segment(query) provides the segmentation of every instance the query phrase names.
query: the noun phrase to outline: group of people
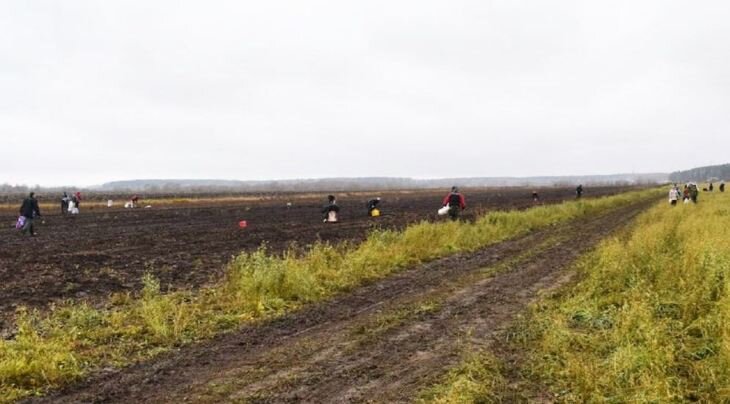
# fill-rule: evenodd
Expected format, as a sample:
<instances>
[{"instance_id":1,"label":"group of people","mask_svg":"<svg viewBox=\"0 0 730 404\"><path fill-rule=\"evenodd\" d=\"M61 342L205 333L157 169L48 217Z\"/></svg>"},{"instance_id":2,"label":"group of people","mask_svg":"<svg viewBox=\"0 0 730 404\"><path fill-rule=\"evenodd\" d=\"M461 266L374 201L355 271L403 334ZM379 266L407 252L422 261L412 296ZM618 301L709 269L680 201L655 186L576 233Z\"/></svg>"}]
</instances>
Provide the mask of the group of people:
<instances>
[{"instance_id":1,"label":"group of people","mask_svg":"<svg viewBox=\"0 0 730 404\"><path fill-rule=\"evenodd\" d=\"M466 207L465 197L459 190L457 186L453 186L449 192L442 201L442 208L438 211L440 215L448 215L451 220L458 220L461 213ZM328 195L328 201L322 209L323 222L328 223L334 223L339 220L338 216L340 211L340 208L334 195ZM373 217L380 216L381 213L378 207L381 201L380 196L366 201L367 215ZM581 199L584 190L582 184L576 186L576 199ZM537 191L532 191L532 199L535 204L540 204L540 197ZM724 183L721 187L724 191Z\"/></svg>"},{"instance_id":2,"label":"group of people","mask_svg":"<svg viewBox=\"0 0 730 404\"><path fill-rule=\"evenodd\" d=\"M20 215L16 224L16 228L21 230L22 234L28 234L31 236L36 236L34 220L41 216L38 201L34 192L31 192L28 198L25 198L21 204L20 211ZM60 199L60 207L62 216L79 214L80 203L83 199L81 193L78 191L70 195L64 191ZM138 206L139 196L135 195L130 198L130 207L134 207Z\"/></svg>"},{"instance_id":3,"label":"group of people","mask_svg":"<svg viewBox=\"0 0 730 404\"><path fill-rule=\"evenodd\" d=\"M458 187L453 186L450 192L444 198L442 202L442 208L438 212L448 216L453 220L457 220L462 212L466 207L465 197L459 192ZM339 221L339 216L340 208L334 195L328 195L328 201L321 211L324 223L335 223ZM371 217L376 217L381 215L379 205L381 201L380 197L369 199L366 204L367 215Z\"/></svg>"},{"instance_id":4,"label":"group of people","mask_svg":"<svg viewBox=\"0 0 730 404\"><path fill-rule=\"evenodd\" d=\"M442 208L438 210L440 215L448 215L451 220L458 220L462 211L466 209L466 203L464 195L460 192L457 186L453 186L450 191L442 200ZM17 227L22 230L24 234L29 233L34 237L33 219L40 216L40 212L35 194L31 192L29 197L24 200L21 206L19 221ZM77 192L70 196L64 191L61 201L61 215L78 214L80 203L82 199L81 193ZM321 211L324 223L335 223L339 221L340 208L334 195L328 195L328 201ZM379 208L381 201L380 196L367 200L366 207L368 216L375 217L382 215ZM670 200L674 199L674 205L680 194L676 185L670 192ZM137 207L139 196L133 195L126 207ZM581 198L584 189L580 184L576 189L576 198ZM533 191L532 198L535 203L540 203L538 192ZM696 186L694 186L695 195L692 199L696 203ZM724 192L724 183L720 185L720 190ZM684 193L687 194L687 186ZM286 206L290 207L291 203Z\"/></svg>"},{"instance_id":5,"label":"group of people","mask_svg":"<svg viewBox=\"0 0 730 404\"><path fill-rule=\"evenodd\" d=\"M78 214L80 207L80 203L82 199L81 193L77 191L77 192L70 196L64 191L61 200L61 215L72 214Z\"/></svg>"},{"instance_id":6,"label":"group of people","mask_svg":"<svg viewBox=\"0 0 730 404\"><path fill-rule=\"evenodd\" d=\"M677 205L680 198L682 199L684 204L691 202L696 204L698 200L699 190L697 184L693 182L691 182L684 185L684 189L680 191L679 187L676 183L670 188L669 195L669 203L673 206ZM710 182L707 188L703 188L704 191L714 192L714 186L712 182ZM725 188L725 184L723 180L718 187L720 192L724 192Z\"/></svg>"},{"instance_id":7,"label":"group of people","mask_svg":"<svg viewBox=\"0 0 730 404\"><path fill-rule=\"evenodd\" d=\"M36 236L34 221L42 216L40 211L39 204L34 192L30 192L29 196L22 201L19 211L20 215L16 223L16 228L20 230L23 235ZM74 214L78 214L80 202L82 199L80 192L74 194L69 196L67 192L64 191L60 201L61 205L61 215Z\"/></svg>"}]
</instances>

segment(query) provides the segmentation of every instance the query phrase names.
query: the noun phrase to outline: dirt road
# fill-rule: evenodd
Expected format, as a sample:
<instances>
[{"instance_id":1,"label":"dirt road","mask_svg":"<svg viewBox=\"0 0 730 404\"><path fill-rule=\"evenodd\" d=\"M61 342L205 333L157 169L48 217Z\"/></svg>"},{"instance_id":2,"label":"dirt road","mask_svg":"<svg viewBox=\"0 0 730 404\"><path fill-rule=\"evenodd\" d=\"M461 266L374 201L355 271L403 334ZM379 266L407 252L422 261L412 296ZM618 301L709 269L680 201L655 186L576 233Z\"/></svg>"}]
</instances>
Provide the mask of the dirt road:
<instances>
[{"instance_id":1,"label":"dirt road","mask_svg":"<svg viewBox=\"0 0 730 404\"><path fill-rule=\"evenodd\" d=\"M458 362L462 348L472 345L488 346L493 337L510 323L539 290L554 286L567 278L565 268L599 241L627 224L649 205L651 200L534 233L489 247L472 254L453 256L414 268L366 286L334 300L308 308L262 325L254 326L166 354L156 360L100 375L43 399L37 399L30 402L145 402L149 403L204 402L409 402L424 388L438 381L447 369Z\"/></svg>"}]
</instances>

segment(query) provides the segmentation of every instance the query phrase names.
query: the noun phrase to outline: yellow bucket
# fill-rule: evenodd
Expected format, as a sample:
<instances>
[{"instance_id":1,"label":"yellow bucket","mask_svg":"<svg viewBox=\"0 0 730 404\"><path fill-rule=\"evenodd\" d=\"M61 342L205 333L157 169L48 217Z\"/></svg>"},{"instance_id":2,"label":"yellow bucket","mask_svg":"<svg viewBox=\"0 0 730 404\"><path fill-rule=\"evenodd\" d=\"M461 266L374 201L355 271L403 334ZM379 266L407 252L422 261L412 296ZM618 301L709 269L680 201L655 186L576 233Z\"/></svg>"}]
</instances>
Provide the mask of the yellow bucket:
<instances>
[{"instance_id":1,"label":"yellow bucket","mask_svg":"<svg viewBox=\"0 0 730 404\"><path fill-rule=\"evenodd\" d=\"M373 209L371 212L371 216L373 217L377 217L380 216L380 211L377 209Z\"/></svg>"}]
</instances>

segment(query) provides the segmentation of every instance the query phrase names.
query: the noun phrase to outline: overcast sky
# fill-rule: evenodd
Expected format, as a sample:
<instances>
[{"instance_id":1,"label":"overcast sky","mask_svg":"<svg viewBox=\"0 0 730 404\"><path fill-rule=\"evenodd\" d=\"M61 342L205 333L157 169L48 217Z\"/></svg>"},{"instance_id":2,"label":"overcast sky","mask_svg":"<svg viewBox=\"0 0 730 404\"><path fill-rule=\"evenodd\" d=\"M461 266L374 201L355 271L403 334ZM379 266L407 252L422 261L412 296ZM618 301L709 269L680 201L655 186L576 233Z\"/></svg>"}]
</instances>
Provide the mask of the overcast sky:
<instances>
[{"instance_id":1,"label":"overcast sky","mask_svg":"<svg viewBox=\"0 0 730 404\"><path fill-rule=\"evenodd\" d=\"M116 179L175 178L262 179L349 176L385 176L438 177L559 175L665 171L730 161L730 1L422 1L66 1L0 0L0 183L92 185Z\"/></svg>"}]
</instances>

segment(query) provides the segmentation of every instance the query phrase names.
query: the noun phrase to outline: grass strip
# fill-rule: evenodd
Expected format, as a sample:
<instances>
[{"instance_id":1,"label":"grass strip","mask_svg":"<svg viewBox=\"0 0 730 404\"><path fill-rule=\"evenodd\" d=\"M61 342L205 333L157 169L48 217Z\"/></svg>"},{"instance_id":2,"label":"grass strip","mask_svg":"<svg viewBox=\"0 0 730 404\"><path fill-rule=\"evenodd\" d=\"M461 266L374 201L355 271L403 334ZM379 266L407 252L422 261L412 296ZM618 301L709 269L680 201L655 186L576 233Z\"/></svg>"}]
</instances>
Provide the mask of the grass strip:
<instances>
[{"instance_id":1,"label":"grass strip","mask_svg":"<svg viewBox=\"0 0 730 404\"><path fill-rule=\"evenodd\" d=\"M703 193L699 203L672 207L662 203L641 216L631 233L604 241L596 251L584 257L578 265L580 282L556 295L532 306L528 314L519 325L521 338L517 341L527 354L526 374L546 385L557 400L563 402L730 402L730 194Z\"/></svg>"}]
</instances>

